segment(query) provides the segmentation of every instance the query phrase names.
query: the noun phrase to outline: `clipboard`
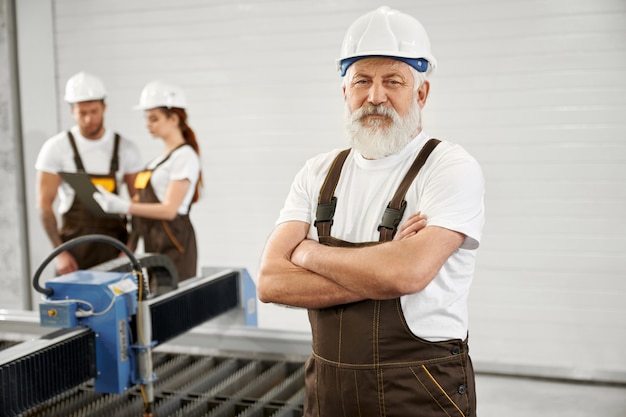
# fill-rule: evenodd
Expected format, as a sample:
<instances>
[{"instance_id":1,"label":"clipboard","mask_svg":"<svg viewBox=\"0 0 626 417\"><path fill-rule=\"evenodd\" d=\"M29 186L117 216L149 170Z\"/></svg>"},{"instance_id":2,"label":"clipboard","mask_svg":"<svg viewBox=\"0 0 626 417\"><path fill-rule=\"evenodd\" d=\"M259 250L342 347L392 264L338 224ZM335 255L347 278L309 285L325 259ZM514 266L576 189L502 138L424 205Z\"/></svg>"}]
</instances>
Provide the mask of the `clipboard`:
<instances>
[{"instance_id":1,"label":"clipboard","mask_svg":"<svg viewBox=\"0 0 626 417\"><path fill-rule=\"evenodd\" d=\"M93 198L93 193L98 192L98 191L92 182L88 174L84 173L64 172L60 172L58 173L66 183L67 182L74 190L79 199L95 216L105 218L113 218L120 219L121 215L114 213L108 213L104 212L98 203Z\"/></svg>"}]
</instances>

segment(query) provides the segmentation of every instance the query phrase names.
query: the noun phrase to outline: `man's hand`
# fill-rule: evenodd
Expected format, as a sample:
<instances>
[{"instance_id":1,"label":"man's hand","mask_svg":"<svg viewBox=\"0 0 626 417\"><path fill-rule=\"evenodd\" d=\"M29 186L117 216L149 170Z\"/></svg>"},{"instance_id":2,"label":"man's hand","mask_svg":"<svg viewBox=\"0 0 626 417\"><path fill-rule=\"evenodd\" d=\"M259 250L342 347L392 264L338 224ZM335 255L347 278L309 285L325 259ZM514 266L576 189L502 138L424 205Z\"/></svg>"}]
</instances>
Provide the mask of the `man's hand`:
<instances>
[{"instance_id":1,"label":"man's hand","mask_svg":"<svg viewBox=\"0 0 626 417\"><path fill-rule=\"evenodd\" d=\"M418 212L409 217L405 223L399 228L394 238L396 241L408 238L415 235L426 226L426 216ZM291 262L295 265L306 268L306 256L309 250L314 250L319 243L313 240L305 239L295 248L291 256Z\"/></svg>"},{"instance_id":2,"label":"man's hand","mask_svg":"<svg viewBox=\"0 0 626 417\"><path fill-rule=\"evenodd\" d=\"M426 216L418 212L409 217L405 223L399 228L395 235L393 240L401 240L413 236L422 229L426 226Z\"/></svg>"},{"instance_id":3,"label":"man's hand","mask_svg":"<svg viewBox=\"0 0 626 417\"><path fill-rule=\"evenodd\" d=\"M65 251L58 254L55 260L56 266L56 274L62 275L70 273L78 270L78 265L74 257L73 257L69 251Z\"/></svg>"},{"instance_id":4,"label":"man's hand","mask_svg":"<svg viewBox=\"0 0 626 417\"><path fill-rule=\"evenodd\" d=\"M106 213L113 213L124 214L128 213L130 205L130 201L124 199L115 194L109 192L99 185L97 185L98 192L94 193L93 196L94 199Z\"/></svg>"},{"instance_id":5,"label":"man's hand","mask_svg":"<svg viewBox=\"0 0 626 417\"><path fill-rule=\"evenodd\" d=\"M462 243L464 236L460 233L436 226L427 227L425 215L414 213L400 228L394 240L377 245L369 245L358 248L325 246L313 240L304 239L297 245L291 254L290 261L295 265L324 277L361 298L378 299L388 299L421 291L430 283L447 259Z\"/></svg>"},{"instance_id":6,"label":"man's hand","mask_svg":"<svg viewBox=\"0 0 626 417\"><path fill-rule=\"evenodd\" d=\"M291 255L291 262L295 265L300 267L305 268L305 260L308 249L312 249L315 246L320 245L320 243L316 241L309 239L305 239L295 248Z\"/></svg>"}]
</instances>

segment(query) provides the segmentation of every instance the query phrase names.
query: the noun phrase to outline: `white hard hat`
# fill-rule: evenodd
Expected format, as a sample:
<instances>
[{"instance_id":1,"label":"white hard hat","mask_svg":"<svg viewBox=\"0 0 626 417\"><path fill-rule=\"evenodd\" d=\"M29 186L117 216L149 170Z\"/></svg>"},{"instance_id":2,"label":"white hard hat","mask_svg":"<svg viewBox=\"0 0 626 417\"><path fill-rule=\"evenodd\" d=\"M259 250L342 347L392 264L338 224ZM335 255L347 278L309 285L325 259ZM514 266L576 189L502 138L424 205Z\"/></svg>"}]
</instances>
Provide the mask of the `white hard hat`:
<instances>
[{"instance_id":1,"label":"white hard hat","mask_svg":"<svg viewBox=\"0 0 626 417\"><path fill-rule=\"evenodd\" d=\"M403 61L414 67L417 71L424 72L434 69L436 65L436 61L431 52L429 39L425 30L421 23L412 16L390 8L383 6L360 17L351 24L345 35L338 64L338 68L343 76L350 65L356 61L365 57L376 56L389 57Z\"/></svg>"},{"instance_id":2,"label":"white hard hat","mask_svg":"<svg viewBox=\"0 0 626 417\"><path fill-rule=\"evenodd\" d=\"M144 87L141 93L138 105L133 108L140 110L147 110L160 107L175 108L180 108L185 109L187 105L186 99L183 90L177 86L159 81L152 81Z\"/></svg>"},{"instance_id":3,"label":"white hard hat","mask_svg":"<svg viewBox=\"0 0 626 417\"><path fill-rule=\"evenodd\" d=\"M107 93L101 80L96 76L83 72L79 72L69 79L66 84L64 100L70 104L79 102L97 100L105 99Z\"/></svg>"}]
</instances>

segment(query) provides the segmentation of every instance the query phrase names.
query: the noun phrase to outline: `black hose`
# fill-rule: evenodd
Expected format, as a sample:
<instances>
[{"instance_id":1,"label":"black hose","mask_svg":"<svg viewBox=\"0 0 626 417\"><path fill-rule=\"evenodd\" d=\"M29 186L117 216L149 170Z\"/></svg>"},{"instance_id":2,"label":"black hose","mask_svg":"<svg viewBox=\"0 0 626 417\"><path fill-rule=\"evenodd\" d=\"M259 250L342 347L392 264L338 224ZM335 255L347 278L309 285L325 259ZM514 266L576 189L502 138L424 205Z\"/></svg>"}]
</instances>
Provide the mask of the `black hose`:
<instances>
[{"instance_id":1,"label":"black hose","mask_svg":"<svg viewBox=\"0 0 626 417\"><path fill-rule=\"evenodd\" d=\"M39 277L47 265L60 253L73 247L86 242L108 243L120 250L130 259L130 262L134 271L141 274L141 267L138 261L124 243L116 239L106 235L98 234L91 234L78 237L65 242L53 250L53 252L44 260L35 273L33 279L33 286L36 291L48 296L52 295L54 291L50 288L42 288L39 284Z\"/></svg>"}]
</instances>

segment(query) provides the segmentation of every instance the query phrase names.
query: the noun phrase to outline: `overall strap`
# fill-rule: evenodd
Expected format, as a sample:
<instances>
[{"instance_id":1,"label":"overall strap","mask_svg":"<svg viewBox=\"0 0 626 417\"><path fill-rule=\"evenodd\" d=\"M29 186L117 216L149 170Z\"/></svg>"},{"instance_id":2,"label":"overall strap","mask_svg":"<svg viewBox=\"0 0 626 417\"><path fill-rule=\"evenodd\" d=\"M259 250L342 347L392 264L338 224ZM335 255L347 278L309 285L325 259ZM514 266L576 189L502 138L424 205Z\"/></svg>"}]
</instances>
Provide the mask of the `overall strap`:
<instances>
[{"instance_id":1,"label":"overall strap","mask_svg":"<svg viewBox=\"0 0 626 417\"><path fill-rule=\"evenodd\" d=\"M156 164L153 168L149 169L149 171L153 171L167 161L168 161L172 154L177 150L187 145L186 141L185 143L179 145L170 151L160 162Z\"/></svg>"},{"instance_id":2,"label":"overall strap","mask_svg":"<svg viewBox=\"0 0 626 417\"><path fill-rule=\"evenodd\" d=\"M336 187L338 183L342 168L347 157L351 149L345 149L337 155L331 166L320 191L316 213L316 218L314 225L317 229L318 237L325 236L330 236L330 232L333 221L337 200L334 194Z\"/></svg>"},{"instance_id":3,"label":"overall strap","mask_svg":"<svg viewBox=\"0 0 626 417\"><path fill-rule=\"evenodd\" d=\"M114 140L114 146L113 153L110 164L110 173L111 175L115 175L115 174L119 168L119 160L118 155L119 151L120 135L117 133L115 133Z\"/></svg>"},{"instance_id":4,"label":"overall strap","mask_svg":"<svg viewBox=\"0 0 626 417\"><path fill-rule=\"evenodd\" d=\"M74 155L74 161L76 166L77 172L85 172L84 166L83 165L82 160L78 151L73 134L72 135L71 131L67 131L67 133Z\"/></svg>"},{"instance_id":5,"label":"overall strap","mask_svg":"<svg viewBox=\"0 0 626 417\"><path fill-rule=\"evenodd\" d=\"M405 197L406 193L433 150L441 141L433 138L426 143L420 151L412 165L403 179L384 212L381 222L378 228L380 235L379 241L383 242L392 240L406 208L406 202Z\"/></svg>"},{"instance_id":6,"label":"overall strap","mask_svg":"<svg viewBox=\"0 0 626 417\"><path fill-rule=\"evenodd\" d=\"M155 170L160 166L170 159L170 158L175 151L183 147L188 145L185 141L185 143L179 145L170 151L161 161L156 164L153 168L144 170L143 172L150 172L150 177L154 171ZM193 198L192 200L189 204L187 215L189 215L193 202ZM152 189L151 193L153 193L156 199L156 195L148 179L148 186Z\"/></svg>"},{"instance_id":7,"label":"overall strap","mask_svg":"<svg viewBox=\"0 0 626 417\"><path fill-rule=\"evenodd\" d=\"M119 168L119 159L118 155L119 151L120 135L116 133L114 139L114 146L113 153L110 164L110 174L114 175ZM85 172L85 169L82 160L78 151L76 143L73 135L69 130L67 133L74 155L74 159L77 171L80 172Z\"/></svg>"}]
</instances>

